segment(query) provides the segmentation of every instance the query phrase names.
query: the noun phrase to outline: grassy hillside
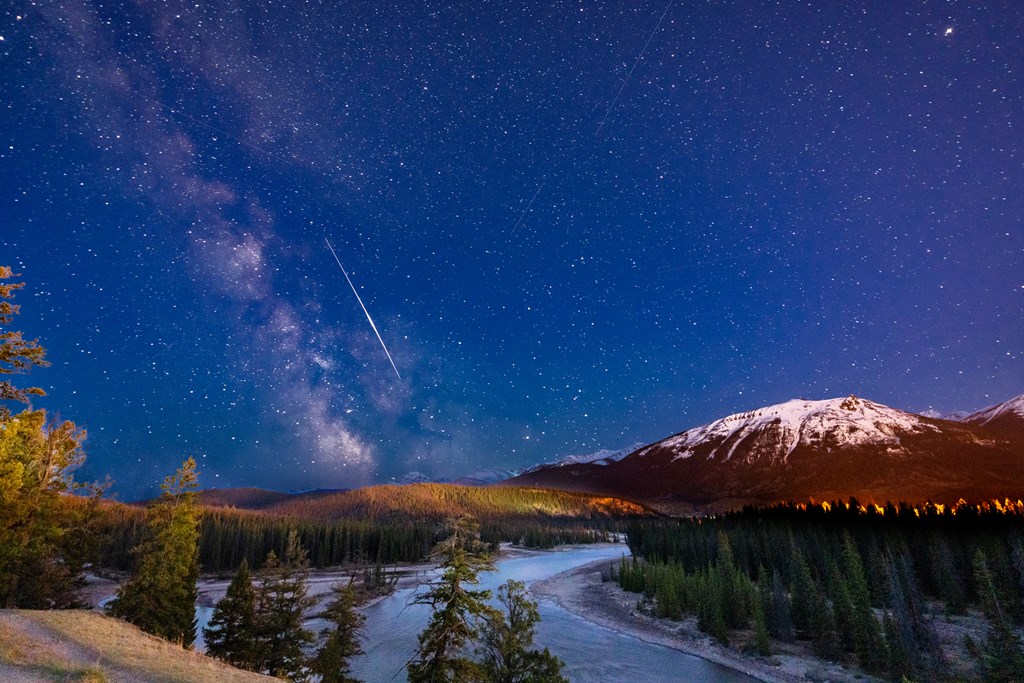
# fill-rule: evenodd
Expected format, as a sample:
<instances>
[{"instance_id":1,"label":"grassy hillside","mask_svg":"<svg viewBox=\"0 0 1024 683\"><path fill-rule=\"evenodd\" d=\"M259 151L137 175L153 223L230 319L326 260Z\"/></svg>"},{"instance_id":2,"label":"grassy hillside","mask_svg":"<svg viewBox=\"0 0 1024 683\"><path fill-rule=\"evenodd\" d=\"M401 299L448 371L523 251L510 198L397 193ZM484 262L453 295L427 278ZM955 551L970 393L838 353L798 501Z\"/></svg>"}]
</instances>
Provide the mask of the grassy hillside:
<instances>
[{"instance_id":1,"label":"grassy hillside","mask_svg":"<svg viewBox=\"0 0 1024 683\"><path fill-rule=\"evenodd\" d=\"M588 519L611 517L647 516L653 513L646 507L626 500L583 493L533 487L476 487L447 484L412 484L403 486L389 485L373 486L319 497L294 499L271 507L271 512L308 519L334 519L349 518L379 521L393 521L399 519L436 519L468 513L480 520L499 518L565 518Z\"/></svg>"},{"instance_id":2,"label":"grassy hillside","mask_svg":"<svg viewBox=\"0 0 1024 683\"><path fill-rule=\"evenodd\" d=\"M219 661L179 647L144 633L132 625L92 612L74 610L52 611L0 610L0 680L25 683L61 681L88 683L179 683L185 681L196 683L257 683L277 679L235 669Z\"/></svg>"}]
</instances>

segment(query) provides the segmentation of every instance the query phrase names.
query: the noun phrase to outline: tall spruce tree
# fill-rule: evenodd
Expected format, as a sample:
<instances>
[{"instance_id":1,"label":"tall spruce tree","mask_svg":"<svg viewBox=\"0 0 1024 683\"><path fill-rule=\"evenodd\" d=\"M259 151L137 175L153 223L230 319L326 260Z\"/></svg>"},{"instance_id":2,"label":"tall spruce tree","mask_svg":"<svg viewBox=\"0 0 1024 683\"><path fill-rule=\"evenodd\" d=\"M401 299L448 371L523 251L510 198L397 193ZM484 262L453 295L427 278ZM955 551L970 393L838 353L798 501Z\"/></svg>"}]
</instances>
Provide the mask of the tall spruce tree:
<instances>
[{"instance_id":1,"label":"tall spruce tree","mask_svg":"<svg viewBox=\"0 0 1024 683\"><path fill-rule=\"evenodd\" d=\"M762 568L759 573L761 586L761 600L769 633L774 637L784 642L793 642L795 638L793 622L789 597L786 592L784 583L778 570L773 570L770 583L767 576L767 572Z\"/></svg>"},{"instance_id":2,"label":"tall spruce tree","mask_svg":"<svg viewBox=\"0 0 1024 683\"><path fill-rule=\"evenodd\" d=\"M321 677L321 683L359 683L359 679L350 677L350 658L364 652L358 638L366 618L356 610L356 596L351 580L348 584L335 584L332 588L332 599L320 616L332 624L321 633L325 641L310 664L313 672Z\"/></svg>"},{"instance_id":3,"label":"tall spruce tree","mask_svg":"<svg viewBox=\"0 0 1024 683\"><path fill-rule=\"evenodd\" d=\"M226 592L226 596L217 603L209 624L203 631L208 653L241 668L254 669L258 662L256 622L256 594L247 560L243 559Z\"/></svg>"},{"instance_id":4,"label":"tall spruce tree","mask_svg":"<svg viewBox=\"0 0 1024 683\"><path fill-rule=\"evenodd\" d=\"M832 607L832 613L835 620L837 633L840 641L846 649L855 651L858 643L857 622L855 618L854 608L850 593L850 589L843 575L835 558L829 558L827 565L827 579L826 588Z\"/></svg>"},{"instance_id":5,"label":"tall spruce tree","mask_svg":"<svg viewBox=\"0 0 1024 683\"><path fill-rule=\"evenodd\" d=\"M987 683L1021 683L1024 679L1024 645L1014 631L1013 622L1003 604L985 554L979 549L972 560L976 589L989 626L986 636L979 653L979 659Z\"/></svg>"},{"instance_id":6,"label":"tall spruce tree","mask_svg":"<svg viewBox=\"0 0 1024 683\"><path fill-rule=\"evenodd\" d=\"M536 602L529 599L524 583L510 579L498 589L498 600L503 605L505 612L496 611L488 615L482 630L480 648L484 678L489 683L568 683L561 674L563 663L546 648L539 650L533 648L535 627L540 618Z\"/></svg>"},{"instance_id":7,"label":"tall spruce tree","mask_svg":"<svg viewBox=\"0 0 1024 683\"><path fill-rule=\"evenodd\" d=\"M844 535L843 550L844 576L852 611L850 618L853 625L855 650L861 667L870 672L878 672L884 669L888 656L882 636L881 628L871 609L871 595L860 554L850 535Z\"/></svg>"},{"instance_id":8,"label":"tall spruce tree","mask_svg":"<svg viewBox=\"0 0 1024 683\"><path fill-rule=\"evenodd\" d=\"M303 627L304 612L314 605L316 600L307 595L307 584L309 564L306 550L301 546L296 530L290 530L287 537L284 560L279 560L274 552L270 552L261 572L263 580L257 594L256 639L259 653L258 670L293 681L306 680L308 674L304 649L313 642L313 633Z\"/></svg>"},{"instance_id":9,"label":"tall spruce tree","mask_svg":"<svg viewBox=\"0 0 1024 683\"><path fill-rule=\"evenodd\" d=\"M816 596L818 592L818 588L812 576L807 563L803 555L796 547L792 547L792 555L793 575L791 587L792 618L794 627L798 635L808 638L812 638L814 634L812 622L814 615L818 608Z\"/></svg>"},{"instance_id":10,"label":"tall spruce tree","mask_svg":"<svg viewBox=\"0 0 1024 683\"><path fill-rule=\"evenodd\" d=\"M479 572L494 570L487 547L480 540L478 526L470 517L462 517L447 523L451 535L435 547L434 555L442 559L443 573L427 591L414 599L415 603L431 605L433 612L427 626L419 636L419 644L416 657L408 666L409 683L461 683L478 680L482 674L480 665L467 656L466 648L478 636L480 625L495 612L486 602L491 596L490 591L473 589L479 582Z\"/></svg>"},{"instance_id":11,"label":"tall spruce tree","mask_svg":"<svg viewBox=\"0 0 1024 683\"><path fill-rule=\"evenodd\" d=\"M198 547L200 513L194 491L197 485L196 461L190 456L174 474L167 477L162 485L162 497L148 512L148 538L138 550L138 568L135 574L119 591L117 596L108 608L111 614L139 626L142 630L190 648L195 640L195 604L198 593L196 584L199 572Z\"/></svg>"},{"instance_id":12,"label":"tall spruce tree","mask_svg":"<svg viewBox=\"0 0 1024 683\"><path fill-rule=\"evenodd\" d=\"M754 648L761 656L769 656L772 652L771 643L764 604L762 600L754 601L754 612L753 616L754 624Z\"/></svg>"}]
</instances>

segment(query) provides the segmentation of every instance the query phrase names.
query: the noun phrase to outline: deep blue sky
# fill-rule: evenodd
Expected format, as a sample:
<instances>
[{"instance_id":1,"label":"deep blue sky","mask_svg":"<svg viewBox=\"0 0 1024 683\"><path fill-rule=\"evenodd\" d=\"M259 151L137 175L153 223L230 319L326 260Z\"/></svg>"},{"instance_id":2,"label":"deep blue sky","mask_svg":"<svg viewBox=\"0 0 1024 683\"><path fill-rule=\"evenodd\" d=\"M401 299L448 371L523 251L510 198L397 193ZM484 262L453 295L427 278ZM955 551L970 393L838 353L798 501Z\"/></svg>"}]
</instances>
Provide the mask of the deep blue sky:
<instances>
[{"instance_id":1,"label":"deep blue sky","mask_svg":"<svg viewBox=\"0 0 1024 683\"><path fill-rule=\"evenodd\" d=\"M89 429L87 476L113 475L124 498L146 491L190 453L200 457L205 486L256 485L282 489L368 484L415 470L442 477L492 465L515 466L658 438L724 415L796 397L825 398L853 393L903 409L976 409L1024 392L1024 16L1014 2L447 2L264 3L255 1L98 3L86 1L14 2L0 20L0 260L24 274L19 327L42 340L54 365L31 378L50 392L39 404ZM326 246L330 237L396 361L399 380Z\"/></svg>"}]
</instances>

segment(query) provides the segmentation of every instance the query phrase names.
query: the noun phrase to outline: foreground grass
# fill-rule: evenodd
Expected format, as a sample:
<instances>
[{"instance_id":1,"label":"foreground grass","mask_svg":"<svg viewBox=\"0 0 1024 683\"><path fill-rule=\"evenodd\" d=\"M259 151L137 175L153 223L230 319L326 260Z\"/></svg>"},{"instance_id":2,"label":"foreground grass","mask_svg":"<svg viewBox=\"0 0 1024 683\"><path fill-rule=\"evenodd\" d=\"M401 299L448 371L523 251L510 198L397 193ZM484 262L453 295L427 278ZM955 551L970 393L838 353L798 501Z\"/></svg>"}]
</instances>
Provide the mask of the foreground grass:
<instances>
[{"instance_id":1,"label":"foreground grass","mask_svg":"<svg viewBox=\"0 0 1024 683\"><path fill-rule=\"evenodd\" d=\"M144 633L132 625L92 612L74 610L60 611L0 610L0 679L14 681L55 681L81 683L118 683L123 681L165 683L188 681L198 683L254 683L276 679L235 669L216 660L172 644Z\"/></svg>"}]
</instances>

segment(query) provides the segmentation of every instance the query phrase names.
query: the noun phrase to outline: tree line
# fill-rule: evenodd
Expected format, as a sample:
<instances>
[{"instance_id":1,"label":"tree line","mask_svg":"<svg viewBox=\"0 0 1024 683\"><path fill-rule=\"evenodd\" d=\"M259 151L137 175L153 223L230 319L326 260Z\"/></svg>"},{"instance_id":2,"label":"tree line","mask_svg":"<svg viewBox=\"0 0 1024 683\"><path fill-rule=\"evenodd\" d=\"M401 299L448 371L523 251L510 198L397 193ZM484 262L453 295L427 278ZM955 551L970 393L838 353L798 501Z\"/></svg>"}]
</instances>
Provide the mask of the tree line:
<instances>
[{"instance_id":1,"label":"tree line","mask_svg":"<svg viewBox=\"0 0 1024 683\"><path fill-rule=\"evenodd\" d=\"M289 533L295 532L308 553L311 566L319 568L355 564L387 564L425 562L443 532L443 519L393 516L379 520L352 518L311 519L275 512L199 507L199 560L203 571L216 573L234 571L244 560L251 567L259 567L271 549L281 556L285 550ZM480 533L483 540L494 547L505 541L536 549L545 549L564 544L581 544L608 541L625 533L626 520L598 517L590 520L571 517L536 518L532 519L499 514L482 520ZM93 538L100 539L97 562L110 569L130 570L134 564L133 550L145 539L149 512L146 508L103 501L91 506ZM81 507L85 501L66 501L69 508Z\"/></svg>"},{"instance_id":2,"label":"tree line","mask_svg":"<svg viewBox=\"0 0 1024 683\"><path fill-rule=\"evenodd\" d=\"M442 574L413 601L433 608L429 622L419 637L419 648L406 665L410 682L459 681L481 683L565 683L561 661L548 651L533 648L535 626L540 618L536 603L529 599L524 584L510 579L497 591L502 610L489 605L490 591L476 589L480 572L494 570L491 545L481 540L477 523L465 517L447 523L442 540L431 549L431 557L440 561ZM271 549L255 579L244 558L203 632L209 654L241 668L292 681L308 681L314 676L324 683L352 683L350 658L363 652L359 636L366 618L355 610L360 600L354 578L332 585L330 602L318 615L330 624L321 633L321 644L314 650L316 636L303 625L318 601L308 594L309 558L296 530L289 532L282 557ZM108 607L108 612L156 635L191 648L196 636L195 604L197 593L200 509L195 499L196 463L190 458L163 484L163 493L147 517L145 542L136 549L138 567ZM383 578L378 574L365 582L379 588Z\"/></svg>"},{"instance_id":3,"label":"tree line","mask_svg":"<svg viewBox=\"0 0 1024 683\"><path fill-rule=\"evenodd\" d=\"M627 538L635 560L621 563L614 574L625 590L642 593L660 616L674 618L695 614L701 628L726 644L737 630L752 629L754 647L765 655L772 651L772 639L782 642L809 641L817 655L827 659L856 661L865 671L900 681L905 677L942 681L949 672L933 623L933 605L952 615L964 615L969 608L981 610L988 622L988 633L981 643L968 643L988 681L1019 681L1024 667L1024 648L1013 629L1024 622L1024 506L1006 503L955 506L861 505L853 499L847 503L772 506L708 518L630 524Z\"/></svg>"}]
</instances>

